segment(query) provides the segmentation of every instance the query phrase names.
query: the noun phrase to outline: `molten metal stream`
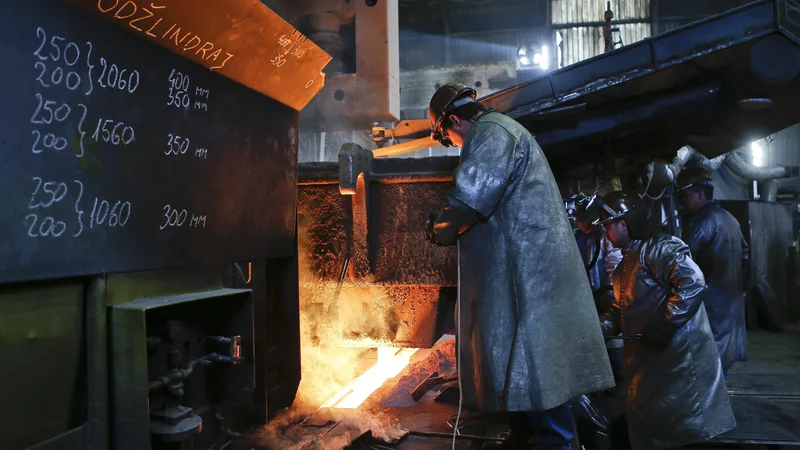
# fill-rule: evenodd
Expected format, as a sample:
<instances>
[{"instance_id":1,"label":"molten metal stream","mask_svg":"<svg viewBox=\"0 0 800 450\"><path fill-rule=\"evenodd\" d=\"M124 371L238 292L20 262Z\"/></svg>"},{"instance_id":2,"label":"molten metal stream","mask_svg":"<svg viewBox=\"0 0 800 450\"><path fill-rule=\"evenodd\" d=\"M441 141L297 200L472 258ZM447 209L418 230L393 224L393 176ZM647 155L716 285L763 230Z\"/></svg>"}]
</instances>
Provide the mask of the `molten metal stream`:
<instances>
[{"instance_id":1,"label":"molten metal stream","mask_svg":"<svg viewBox=\"0 0 800 450\"><path fill-rule=\"evenodd\" d=\"M398 375L409 363L411 358L418 350L409 348L402 349L387 347L378 349L378 363L350 383L323 404L322 408L354 409L361 405L365 400L388 380Z\"/></svg>"}]
</instances>

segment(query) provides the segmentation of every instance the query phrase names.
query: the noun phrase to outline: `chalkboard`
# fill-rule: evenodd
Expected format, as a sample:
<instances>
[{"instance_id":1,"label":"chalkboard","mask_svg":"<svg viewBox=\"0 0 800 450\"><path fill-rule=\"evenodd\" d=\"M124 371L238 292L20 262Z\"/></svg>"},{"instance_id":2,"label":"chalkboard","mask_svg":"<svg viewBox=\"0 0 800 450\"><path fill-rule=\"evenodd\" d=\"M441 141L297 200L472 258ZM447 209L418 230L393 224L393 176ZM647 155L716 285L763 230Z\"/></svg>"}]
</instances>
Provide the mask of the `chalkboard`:
<instances>
[{"instance_id":1,"label":"chalkboard","mask_svg":"<svg viewBox=\"0 0 800 450\"><path fill-rule=\"evenodd\" d=\"M41 279L293 255L294 246L298 112L59 0L16 1L3 15L0 36L4 64L0 78L0 177L4 181L0 201L0 282Z\"/></svg>"}]
</instances>

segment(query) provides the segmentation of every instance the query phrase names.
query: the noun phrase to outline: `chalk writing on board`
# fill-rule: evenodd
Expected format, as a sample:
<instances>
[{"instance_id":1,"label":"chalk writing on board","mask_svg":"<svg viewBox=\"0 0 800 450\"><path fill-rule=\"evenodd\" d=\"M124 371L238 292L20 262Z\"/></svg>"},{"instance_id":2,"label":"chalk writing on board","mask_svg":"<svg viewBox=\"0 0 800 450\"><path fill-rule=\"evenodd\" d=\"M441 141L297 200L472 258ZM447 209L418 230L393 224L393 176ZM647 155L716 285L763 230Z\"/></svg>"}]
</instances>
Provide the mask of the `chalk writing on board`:
<instances>
[{"instance_id":1,"label":"chalk writing on board","mask_svg":"<svg viewBox=\"0 0 800 450\"><path fill-rule=\"evenodd\" d=\"M139 86L140 76L137 70L129 70L125 68L120 69L116 64L108 63L105 58L101 57L100 60L101 72L98 79L98 83L104 88L117 89L121 91L126 91L133 94Z\"/></svg>"},{"instance_id":2,"label":"chalk writing on board","mask_svg":"<svg viewBox=\"0 0 800 450\"><path fill-rule=\"evenodd\" d=\"M41 27L37 27L36 36L38 44L33 54L36 58L34 65L35 76L39 86L45 89L64 86L70 91L75 91L84 83L87 87L83 94L89 96L94 90L93 72L96 65L92 63L93 44L85 41L83 48L77 43L56 35L50 35ZM49 98L38 91L35 95L37 102L31 121L32 125L44 126L68 121L77 118L76 114L81 114L77 128L79 137L79 145L75 152L78 158L85 156L84 140L87 132L83 127L88 113L87 107L81 103L76 111L70 104ZM134 94L140 83L140 74L138 70L120 67L100 56L96 82L100 87ZM135 133L134 128L121 122L101 118L91 137L98 142L102 141L116 145L128 145L135 141ZM49 151L62 151L68 146L69 136L64 136L52 130L36 129L31 131L32 140L31 153L39 154ZM81 61L85 62L85 67L81 67Z\"/></svg>"},{"instance_id":3,"label":"chalk writing on board","mask_svg":"<svg viewBox=\"0 0 800 450\"><path fill-rule=\"evenodd\" d=\"M188 76L181 73L173 69L168 78L170 84L169 93L169 99L167 103L168 106L174 106L180 108L188 108L191 102L189 95L190 80Z\"/></svg>"},{"instance_id":4,"label":"chalk writing on board","mask_svg":"<svg viewBox=\"0 0 800 450\"><path fill-rule=\"evenodd\" d=\"M159 227L160 231L169 228L177 228L185 226L192 228L205 228L207 219L206 214L196 214L192 213L190 218L189 213L186 209L179 209L175 208L170 205L165 205L163 209L163 213L164 222ZM187 219L189 220L187 224Z\"/></svg>"},{"instance_id":5,"label":"chalk writing on board","mask_svg":"<svg viewBox=\"0 0 800 450\"><path fill-rule=\"evenodd\" d=\"M191 152L189 151L192 147L190 138L170 133L168 134L167 145L163 153L168 156L171 155L183 155L189 153L200 159L207 159L208 152L207 148L197 147Z\"/></svg>"},{"instance_id":6,"label":"chalk writing on board","mask_svg":"<svg viewBox=\"0 0 800 450\"><path fill-rule=\"evenodd\" d=\"M40 177L32 177L34 186L28 205L28 212L23 221L29 237L34 238L48 237L53 238L62 237L69 227L77 228L76 232L71 235L75 238L81 236L84 230L84 211L81 203L83 199L84 189L83 183L77 179L73 182L78 190L73 208L76 220L72 226L68 215L56 207L64 202L70 191L68 183L62 181L46 180ZM131 201L114 201L95 198L92 204L88 225L89 229L98 227L121 228L126 225L131 215Z\"/></svg>"},{"instance_id":7,"label":"chalk writing on board","mask_svg":"<svg viewBox=\"0 0 800 450\"><path fill-rule=\"evenodd\" d=\"M36 107L30 121L31 124L41 126L46 128L50 124L63 122L68 119L73 109L67 104L44 98L40 93L35 93ZM60 151L66 148L68 142L66 138L49 130L44 130L35 128L30 132L33 140L31 149L33 154L41 154L48 150L55 151Z\"/></svg>"},{"instance_id":8,"label":"chalk writing on board","mask_svg":"<svg viewBox=\"0 0 800 450\"><path fill-rule=\"evenodd\" d=\"M101 142L109 143L113 145L128 145L135 141L135 133L134 128L120 121L99 118L95 130L91 137L97 142Z\"/></svg>"},{"instance_id":9,"label":"chalk writing on board","mask_svg":"<svg viewBox=\"0 0 800 450\"><path fill-rule=\"evenodd\" d=\"M67 227L65 222L54 217L47 210L56 204L64 200L68 192L68 188L65 182L50 181L46 181L40 177L32 177L35 186L28 204L29 213L24 218L23 223L27 230L28 236L32 238L47 237L60 237L66 231Z\"/></svg>"},{"instance_id":10,"label":"chalk writing on board","mask_svg":"<svg viewBox=\"0 0 800 450\"><path fill-rule=\"evenodd\" d=\"M56 86L63 86L72 91L77 90L85 79L87 83L86 95L92 94L94 86L94 81L92 77L95 66L92 62L91 57L93 46L90 41L85 43L85 68L79 64L82 55L81 46L60 36L55 35L49 36L43 28L37 27L36 34L40 42L34 54L38 60L34 62L34 67L37 73L36 79L41 87L48 88ZM100 72L97 81L101 87L115 89L132 93L138 88L140 81L140 75L138 70L121 68L101 57L99 62L100 66Z\"/></svg>"},{"instance_id":11,"label":"chalk writing on board","mask_svg":"<svg viewBox=\"0 0 800 450\"><path fill-rule=\"evenodd\" d=\"M189 149L190 145L190 141L188 138L182 137L178 135L174 135L170 133L168 136L168 140L167 147L164 151L164 155L173 155L186 154Z\"/></svg>"},{"instance_id":12,"label":"chalk writing on board","mask_svg":"<svg viewBox=\"0 0 800 450\"><path fill-rule=\"evenodd\" d=\"M92 228L104 226L123 228L127 223L131 214L131 201L111 201L98 198L94 198L92 208L89 219L89 227Z\"/></svg>"},{"instance_id":13,"label":"chalk writing on board","mask_svg":"<svg viewBox=\"0 0 800 450\"><path fill-rule=\"evenodd\" d=\"M61 67L55 67L50 70L45 63L41 61L34 62L34 67L37 71L38 74L36 79L42 87L46 88L63 85L72 91L77 90L81 83L81 77L79 73L75 71L66 71Z\"/></svg>"},{"instance_id":14,"label":"chalk writing on board","mask_svg":"<svg viewBox=\"0 0 800 450\"><path fill-rule=\"evenodd\" d=\"M168 27L169 21L165 21L164 13L167 8L167 5L159 5L154 2L143 2L150 5L142 5L132 0L98 0L97 7L98 11L104 15L109 15L115 20L123 21L132 29L147 36L167 42L182 52L190 52L199 57L203 61L216 63L209 68L213 70L222 68L234 55L224 50L224 48L212 42L202 38L197 34L190 31L184 31L179 24L173 23Z\"/></svg>"},{"instance_id":15,"label":"chalk writing on board","mask_svg":"<svg viewBox=\"0 0 800 450\"><path fill-rule=\"evenodd\" d=\"M206 148L196 148L194 152L194 156L201 159L207 159L208 151Z\"/></svg>"}]
</instances>

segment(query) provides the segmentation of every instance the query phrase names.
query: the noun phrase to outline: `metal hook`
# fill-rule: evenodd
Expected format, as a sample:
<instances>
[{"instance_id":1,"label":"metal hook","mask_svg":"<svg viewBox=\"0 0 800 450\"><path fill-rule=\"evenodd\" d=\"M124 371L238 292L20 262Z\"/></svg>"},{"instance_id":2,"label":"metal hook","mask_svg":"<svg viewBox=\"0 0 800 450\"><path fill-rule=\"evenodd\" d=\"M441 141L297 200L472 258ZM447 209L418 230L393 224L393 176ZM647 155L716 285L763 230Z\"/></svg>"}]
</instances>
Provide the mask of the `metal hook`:
<instances>
[{"instance_id":1,"label":"metal hook","mask_svg":"<svg viewBox=\"0 0 800 450\"><path fill-rule=\"evenodd\" d=\"M246 282L246 284L249 284L251 282L252 278L252 262L248 262L248 278Z\"/></svg>"}]
</instances>

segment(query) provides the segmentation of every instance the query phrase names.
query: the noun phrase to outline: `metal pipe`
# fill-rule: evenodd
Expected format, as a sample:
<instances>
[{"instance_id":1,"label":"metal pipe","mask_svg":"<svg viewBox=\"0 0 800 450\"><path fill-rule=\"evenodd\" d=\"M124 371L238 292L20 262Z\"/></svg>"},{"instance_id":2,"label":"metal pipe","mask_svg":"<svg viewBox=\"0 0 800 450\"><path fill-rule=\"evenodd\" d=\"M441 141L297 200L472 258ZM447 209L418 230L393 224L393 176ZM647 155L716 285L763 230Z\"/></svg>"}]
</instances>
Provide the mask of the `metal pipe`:
<instances>
[{"instance_id":1,"label":"metal pipe","mask_svg":"<svg viewBox=\"0 0 800 450\"><path fill-rule=\"evenodd\" d=\"M440 145L440 143L429 136L427 137L410 141L373 150L373 156L377 158L383 157L398 156L433 147Z\"/></svg>"},{"instance_id":2,"label":"metal pipe","mask_svg":"<svg viewBox=\"0 0 800 450\"><path fill-rule=\"evenodd\" d=\"M800 190L800 177L790 177L792 178L771 179L764 182L762 186L762 199L766 202L776 202L777 200L778 192L785 191L796 193Z\"/></svg>"},{"instance_id":3,"label":"metal pipe","mask_svg":"<svg viewBox=\"0 0 800 450\"><path fill-rule=\"evenodd\" d=\"M712 159L709 159L689 146L685 146L678 150L676 157L671 164L651 163L647 166L648 176L648 180L651 186L659 187L674 184L683 167L689 164L703 167L707 170L712 171L717 170L724 162L726 155L722 155Z\"/></svg>"},{"instance_id":4,"label":"metal pipe","mask_svg":"<svg viewBox=\"0 0 800 450\"><path fill-rule=\"evenodd\" d=\"M149 383L149 390L151 391L160 389L173 383L178 381L182 381L188 378L193 372L197 364L209 364L213 358L218 356L215 352L192 361L188 364L186 369L174 371Z\"/></svg>"},{"instance_id":5,"label":"metal pipe","mask_svg":"<svg viewBox=\"0 0 800 450\"><path fill-rule=\"evenodd\" d=\"M776 202L778 192L780 188L781 183L781 179L771 179L765 181L762 185L762 189L764 193L761 197L765 202Z\"/></svg>"},{"instance_id":6,"label":"metal pipe","mask_svg":"<svg viewBox=\"0 0 800 450\"><path fill-rule=\"evenodd\" d=\"M787 176L787 172L786 168L782 166L762 167L758 167L746 161L741 154L743 150L739 149L729 153L725 159L725 165L734 173L740 177L748 180L763 181L778 178L782 178Z\"/></svg>"},{"instance_id":7,"label":"metal pipe","mask_svg":"<svg viewBox=\"0 0 800 450\"><path fill-rule=\"evenodd\" d=\"M483 436L478 436L461 434L457 434L455 437L458 439L479 442L504 442L505 439ZM427 437L453 440L453 435L449 433L424 432L420 431L410 431L408 435L423 437Z\"/></svg>"}]
</instances>

